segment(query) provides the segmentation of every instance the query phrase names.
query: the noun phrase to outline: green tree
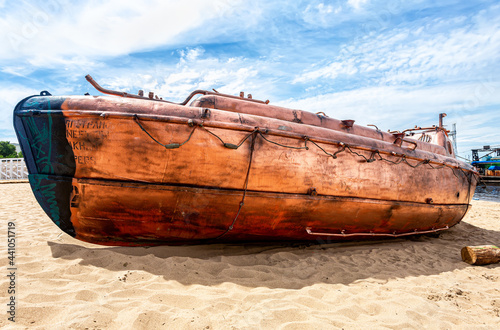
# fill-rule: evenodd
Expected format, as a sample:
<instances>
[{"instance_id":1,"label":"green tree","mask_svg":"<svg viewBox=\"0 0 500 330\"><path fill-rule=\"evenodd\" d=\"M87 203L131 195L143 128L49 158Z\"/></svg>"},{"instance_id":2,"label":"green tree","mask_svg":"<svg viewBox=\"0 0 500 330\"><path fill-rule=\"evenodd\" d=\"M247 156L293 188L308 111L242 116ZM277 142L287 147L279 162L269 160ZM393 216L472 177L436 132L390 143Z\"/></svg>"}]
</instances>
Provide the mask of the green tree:
<instances>
[{"instance_id":1,"label":"green tree","mask_svg":"<svg viewBox=\"0 0 500 330\"><path fill-rule=\"evenodd\" d=\"M18 154L17 154L15 146L11 144L7 141L0 141L0 158L17 158Z\"/></svg>"}]
</instances>

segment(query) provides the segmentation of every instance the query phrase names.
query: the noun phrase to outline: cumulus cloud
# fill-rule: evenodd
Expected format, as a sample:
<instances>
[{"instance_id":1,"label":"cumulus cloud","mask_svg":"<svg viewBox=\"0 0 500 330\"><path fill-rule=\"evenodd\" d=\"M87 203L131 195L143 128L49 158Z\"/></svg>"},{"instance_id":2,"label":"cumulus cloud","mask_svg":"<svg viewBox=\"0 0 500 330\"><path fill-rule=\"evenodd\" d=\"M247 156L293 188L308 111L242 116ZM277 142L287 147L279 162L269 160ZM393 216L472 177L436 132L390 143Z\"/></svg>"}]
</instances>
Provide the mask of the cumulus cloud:
<instances>
[{"instance_id":1,"label":"cumulus cloud","mask_svg":"<svg viewBox=\"0 0 500 330\"><path fill-rule=\"evenodd\" d=\"M358 125L376 124L381 130L401 130L415 126L428 126L437 125L439 113L443 112L448 114L445 121L449 130L452 123L457 123L459 151L463 153L486 141L493 143L500 143L498 131L491 123L500 121L500 114L497 110L500 103L500 84L493 84L488 87L490 91L483 91L480 98L474 100L473 105L464 99L464 95L473 95L481 85L473 83L462 83L457 84L438 86L387 86L369 87L346 91L323 94L316 96L279 102L283 106L317 112L321 111L334 118L345 119L355 119Z\"/></svg>"},{"instance_id":2,"label":"cumulus cloud","mask_svg":"<svg viewBox=\"0 0 500 330\"><path fill-rule=\"evenodd\" d=\"M259 81L258 77L266 70L267 64L258 60L249 60L245 58L235 57L220 58L203 55L205 50L201 47L183 49L179 51L180 57L175 65L158 64L146 70L141 67L136 67L109 71L101 82L109 88L131 92L135 92L139 89L151 91L165 99L176 101L182 101L192 90L201 89L211 90L213 87L222 93L236 94L240 91L251 91L255 95L263 95L268 83Z\"/></svg>"},{"instance_id":3,"label":"cumulus cloud","mask_svg":"<svg viewBox=\"0 0 500 330\"><path fill-rule=\"evenodd\" d=\"M22 99L30 95L40 94L38 93L41 92L21 85L15 84L11 84L7 85L3 84L0 84L0 110L2 115L0 117L0 140L7 140L11 142L15 142L17 141L13 127L13 111L16 104Z\"/></svg>"},{"instance_id":4,"label":"cumulus cloud","mask_svg":"<svg viewBox=\"0 0 500 330\"><path fill-rule=\"evenodd\" d=\"M347 3L350 6L357 10L361 9L361 8L369 2L369 0L348 0Z\"/></svg>"},{"instance_id":5,"label":"cumulus cloud","mask_svg":"<svg viewBox=\"0 0 500 330\"><path fill-rule=\"evenodd\" d=\"M145 2L113 0L76 3L63 0L52 0L47 2L22 2L14 4L8 15L0 15L0 24L4 33L0 37L0 59L14 59L21 56L40 62L49 62L55 58L79 56L117 56L140 50L184 42L178 38L186 32L197 28L211 20L221 18L235 6L239 5L239 1L216 0L210 1L195 0L177 1L149 1Z\"/></svg>"},{"instance_id":6,"label":"cumulus cloud","mask_svg":"<svg viewBox=\"0 0 500 330\"><path fill-rule=\"evenodd\" d=\"M418 123L418 118L428 118L434 122L438 111L445 112L459 116L471 113L473 109L468 107L464 100L464 95L469 95L477 86L476 84L467 83L461 84L438 86L385 86L369 87L339 92L335 92L299 99L289 99L280 103L285 106L293 107L315 111L323 111L333 117L351 117L356 116L363 125L378 121L381 125L402 125L406 123L411 123L421 125L429 125L430 121L426 123ZM482 100L480 107L486 107L500 103L500 93L492 93Z\"/></svg>"},{"instance_id":7,"label":"cumulus cloud","mask_svg":"<svg viewBox=\"0 0 500 330\"><path fill-rule=\"evenodd\" d=\"M488 73L492 70L498 70L497 64L500 59L500 16L495 16L483 12L465 21L465 17L454 18L449 21L439 22L430 22L420 28L415 30L412 26L394 29L381 34L364 36L350 43L346 43L334 60L320 67L305 71L296 77L293 81L303 83L322 78L333 80L342 75L364 75L371 76L376 73L376 82L380 84L396 85L409 83L414 84L429 83L436 79L440 81L454 80L473 79L480 74ZM448 27L453 26L451 30L439 28L436 33L436 25ZM495 12L500 15L500 10L495 8Z\"/></svg>"}]
</instances>

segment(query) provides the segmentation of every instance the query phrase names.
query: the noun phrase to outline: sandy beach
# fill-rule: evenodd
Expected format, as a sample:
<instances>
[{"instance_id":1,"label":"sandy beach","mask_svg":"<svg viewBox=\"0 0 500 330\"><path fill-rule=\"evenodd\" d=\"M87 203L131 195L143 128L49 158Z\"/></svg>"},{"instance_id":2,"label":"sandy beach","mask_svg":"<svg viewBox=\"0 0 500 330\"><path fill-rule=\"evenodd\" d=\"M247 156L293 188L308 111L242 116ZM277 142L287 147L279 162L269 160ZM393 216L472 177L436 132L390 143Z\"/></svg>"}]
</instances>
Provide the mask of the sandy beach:
<instances>
[{"instance_id":1,"label":"sandy beach","mask_svg":"<svg viewBox=\"0 0 500 330\"><path fill-rule=\"evenodd\" d=\"M330 329L334 328L355 329L423 329L500 329L500 264L473 267L461 261L460 250L467 245L500 244L500 200L473 200L471 210L460 224L436 237L426 236L406 239L315 245L274 244L212 245L140 248L106 247L81 242L62 233L48 218L35 200L27 183L0 184L0 211L2 222L0 252L0 288L3 309L0 327L40 329L157 329ZM14 222L16 235L16 323L10 322L6 313L9 294L7 239L7 222Z\"/></svg>"}]
</instances>

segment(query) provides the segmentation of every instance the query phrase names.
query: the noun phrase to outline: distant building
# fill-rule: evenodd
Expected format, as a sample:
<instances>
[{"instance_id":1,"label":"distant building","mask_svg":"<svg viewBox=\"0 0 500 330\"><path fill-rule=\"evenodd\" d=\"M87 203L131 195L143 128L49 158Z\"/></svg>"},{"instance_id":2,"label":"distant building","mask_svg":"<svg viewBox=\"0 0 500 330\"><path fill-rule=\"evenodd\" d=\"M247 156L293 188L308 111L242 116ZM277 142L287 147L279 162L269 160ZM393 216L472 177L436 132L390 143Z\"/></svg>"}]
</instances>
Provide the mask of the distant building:
<instances>
[{"instance_id":1,"label":"distant building","mask_svg":"<svg viewBox=\"0 0 500 330\"><path fill-rule=\"evenodd\" d=\"M9 143L15 146L16 150L16 152L20 152L21 150L19 143Z\"/></svg>"}]
</instances>

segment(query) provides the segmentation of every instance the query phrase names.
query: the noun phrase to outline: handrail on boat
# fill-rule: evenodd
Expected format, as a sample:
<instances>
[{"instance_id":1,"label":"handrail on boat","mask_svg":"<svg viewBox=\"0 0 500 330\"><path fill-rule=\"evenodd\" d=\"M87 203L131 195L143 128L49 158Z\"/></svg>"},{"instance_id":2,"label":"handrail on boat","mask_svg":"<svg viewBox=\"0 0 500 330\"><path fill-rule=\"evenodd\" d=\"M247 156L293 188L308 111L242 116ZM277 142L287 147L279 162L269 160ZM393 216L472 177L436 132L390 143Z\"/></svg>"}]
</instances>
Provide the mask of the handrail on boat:
<instances>
[{"instance_id":1,"label":"handrail on boat","mask_svg":"<svg viewBox=\"0 0 500 330\"><path fill-rule=\"evenodd\" d=\"M448 224L444 227L440 228L433 228L430 230L422 230L420 231L416 229L412 232L403 233L399 233L399 234L395 232L391 233L377 233L371 232L349 233L345 233L343 229L340 233L333 233L317 232L313 232L311 227L306 227L305 229L308 235L322 236L345 237L373 236L374 237L391 237L395 238L414 235L427 234L432 234L441 231L449 229Z\"/></svg>"},{"instance_id":2,"label":"handrail on boat","mask_svg":"<svg viewBox=\"0 0 500 330\"><path fill-rule=\"evenodd\" d=\"M216 95L224 97L242 100L252 102L264 104L268 104L270 100L263 101L250 98L245 98L241 96L236 96L228 94L225 94L214 91L215 92L204 90L196 90L189 94L187 98L183 102L177 103L164 100L158 97L154 98L154 94L151 92L148 97L143 96L129 93L116 91L104 88L101 86L88 74L85 77L88 82L93 85L96 89L102 93L107 94L130 98L143 99L164 102L172 104L181 105L186 105L194 96L199 94L204 95Z\"/></svg>"},{"instance_id":3,"label":"handrail on boat","mask_svg":"<svg viewBox=\"0 0 500 330\"><path fill-rule=\"evenodd\" d=\"M402 143L405 142L409 144L413 145L413 148L408 148L411 150L416 150L416 149L418 146L419 145L415 142L404 138L400 136L396 136L396 138L394 142L394 144L398 145L398 146L402 147Z\"/></svg>"},{"instance_id":4,"label":"handrail on boat","mask_svg":"<svg viewBox=\"0 0 500 330\"><path fill-rule=\"evenodd\" d=\"M436 131L440 130L444 132L448 135L449 131L447 130L443 127L441 127L433 125L432 127L417 127L406 129L402 131L394 130L396 131L390 131L389 129L388 133L393 134L397 134L409 132L414 131ZM372 125L367 125L370 126Z\"/></svg>"}]
</instances>

